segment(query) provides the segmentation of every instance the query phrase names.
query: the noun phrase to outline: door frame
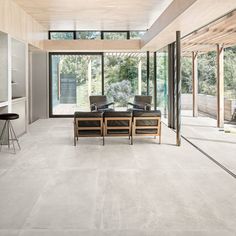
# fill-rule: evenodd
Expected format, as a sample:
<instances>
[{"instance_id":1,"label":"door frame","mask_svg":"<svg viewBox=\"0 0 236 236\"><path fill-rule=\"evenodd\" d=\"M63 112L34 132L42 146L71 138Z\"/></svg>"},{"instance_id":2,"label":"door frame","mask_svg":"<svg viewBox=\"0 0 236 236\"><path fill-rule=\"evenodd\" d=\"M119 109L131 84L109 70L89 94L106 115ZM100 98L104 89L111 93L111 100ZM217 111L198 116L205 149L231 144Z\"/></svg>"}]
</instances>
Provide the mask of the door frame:
<instances>
[{"instance_id":1,"label":"door frame","mask_svg":"<svg viewBox=\"0 0 236 236\"><path fill-rule=\"evenodd\" d=\"M102 84L101 93L105 92L104 91L104 72L103 68L104 58L104 54L101 52L49 52L49 118L64 118L71 117L75 116L73 114L69 114L57 115L53 114L53 109L52 84L52 56L55 55L79 55L77 56L86 55L96 55L101 56L101 70L102 74L101 79L102 79L101 84Z\"/></svg>"}]
</instances>

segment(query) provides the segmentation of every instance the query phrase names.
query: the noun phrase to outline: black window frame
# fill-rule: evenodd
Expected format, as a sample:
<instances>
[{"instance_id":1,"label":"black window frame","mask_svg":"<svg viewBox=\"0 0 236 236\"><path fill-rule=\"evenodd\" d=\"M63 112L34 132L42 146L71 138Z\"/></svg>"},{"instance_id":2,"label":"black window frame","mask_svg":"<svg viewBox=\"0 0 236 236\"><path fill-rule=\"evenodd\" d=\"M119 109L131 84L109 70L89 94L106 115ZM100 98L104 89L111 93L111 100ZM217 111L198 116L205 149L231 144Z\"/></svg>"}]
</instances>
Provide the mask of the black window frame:
<instances>
[{"instance_id":1,"label":"black window frame","mask_svg":"<svg viewBox=\"0 0 236 236\"><path fill-rule=\"evenodd\" d=\"M104 54L101 52L49 52L48 56L49 58L49 97L49 118L70 118L74 117L74 114L70 114L56 115L53 114L53 103L52 84L52 56L55 55L100 55L101 57L101 63L102 79L101 83L102 85L101 89L102 95L104 92L104 69L103 71L104 64L103 66L104 58L103 60Z\"/></svg>"},{"instance_id":2,"label":"black window frame","mask_svg":"<svg viewBox=\"0 0 236 236\"><path fill-rule=\"evenodd\" d=\"M84 39L79 39L76 37L76 33L79 32L99 32L100 34L100 39L94 39L97 40L101 40L102 38L102 32L98 30L77 30L75 31L74 32L74 39L77 40L82 40ZM93 40L91 39L86 39L89 40Z\"/></svg>"},{"instance_id":3,"label":"black window frame","mask_svg":"<svg viewBox=\"0 0 236 236\"><path fill-rule=\"evenodd\" d=\"M104 33L126 33L126 40L129 40L130 38L130 31L122 30L117 30L119 31L115 30L117 31L111 30L104 30L106 31L101 31L101 36L103 37L100 37L104 40L108 40L106 39L104 39Z\"/></svg>"},{"instance_id":4,"label":"black window frame","mask_svg":"<svg viewBox=\"0 0 236 236\"><path fill-rule=\"evenodd\" d=\"M51 33L73 33L73 39L70 40L81 40L77 38L76 35L77 32L100 32L100 39L103 40L104 40L104 33L126 33L126 39L123 40L130 40L131 38L130 39L131 32L138 32L138 31L142 32L146 32L146 30L129 30L131 31L123 30L106 30L102 31L96 30L52 30L48 31L48 40L52 40L51 37ZM89 38L88 40L90 40Z\"/></svg>"},{"instance_id":5,"label":"black window frame","mask_svg":"<svg viewBox=\"0 0 236 236\"><path fill-rule=\"evenodd\" d=\"M72 33L73 35L73 39L70 40L75 40L76 39L75 36L76 38L75 31L71 30L59 30L61 31L55 30L51 30L53 31L48 31L48 39L50 40L54 40L52 39L51 38L51 33Z\"/></svg>"}]
</instances>

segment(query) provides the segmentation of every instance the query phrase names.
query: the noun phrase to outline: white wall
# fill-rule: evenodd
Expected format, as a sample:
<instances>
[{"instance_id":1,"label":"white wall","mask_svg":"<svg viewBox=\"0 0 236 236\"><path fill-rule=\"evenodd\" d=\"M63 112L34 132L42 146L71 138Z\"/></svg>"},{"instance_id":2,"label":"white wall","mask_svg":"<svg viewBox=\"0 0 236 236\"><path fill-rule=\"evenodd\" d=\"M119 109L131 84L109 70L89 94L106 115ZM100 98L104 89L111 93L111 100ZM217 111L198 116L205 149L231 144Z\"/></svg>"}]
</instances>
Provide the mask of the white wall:
<instances>
[{"instance_id":1,"label":"white wall","mask_svg":"<svg viewBox=\"0 0 236 236\"><path fill-rule=\"evenodd\" d=\"M30 119L30 123L31 123L39 119L44 119L48 118L48 82L47 69L48 67L47 52L37 51L35 52L30 52L29 60L30 74L30 94L29 98L30 102L29 101Z\"/></svg>"}]
</instances>

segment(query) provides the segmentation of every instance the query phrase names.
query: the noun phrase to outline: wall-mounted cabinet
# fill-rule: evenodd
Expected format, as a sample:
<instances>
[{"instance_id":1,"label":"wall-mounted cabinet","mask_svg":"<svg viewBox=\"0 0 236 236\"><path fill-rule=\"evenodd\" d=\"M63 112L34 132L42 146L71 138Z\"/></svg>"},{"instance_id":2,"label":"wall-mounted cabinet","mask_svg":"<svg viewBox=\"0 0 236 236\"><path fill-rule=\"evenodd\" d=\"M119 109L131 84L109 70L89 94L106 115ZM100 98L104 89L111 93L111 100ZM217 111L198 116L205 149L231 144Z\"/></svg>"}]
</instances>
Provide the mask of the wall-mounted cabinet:
<instances>
[{"instance_id":1,"label":"wall-mounted cabinet","mask_svg":"<svg viewBox=\"0 0 236 236\"><path fill-rule=\"evenodd\" d=\"M11 49L12 69L12 78L11 82L12 88L12 99L24 97L26 97L26 60L22 60L22 58L26 58L26 48L25 44L21 42L14 39L11 39Z\"/></svg>"},{"instance_id":2,"label":"wall-mounted cabinet","mask_svg":"<svg viewBox=\"0 0 236 236\"><path fill-rule=\"evenodd\" d=\"M17 135L20 135L26 132L28 123L27 118L27 106L28 102L27 95L27 80L28 82L27 73L27 49L28 47L26 43L17 40L10 37L8 34L0 32L0 113L14 112L19 114L20 118L13 124ZM1 131L2 122L0 122L0 129Z\"/></svg>"},{"instance_id":3,"label":"wall-mounted cabinet","mask_svg":"<svg viewBox=\"0 0 236 236\"><path fill-rule=\"evenodd\" d=\"M0 107L6 105L8 101L8 35L0 32Z\"/></svg>"}]
</instances>

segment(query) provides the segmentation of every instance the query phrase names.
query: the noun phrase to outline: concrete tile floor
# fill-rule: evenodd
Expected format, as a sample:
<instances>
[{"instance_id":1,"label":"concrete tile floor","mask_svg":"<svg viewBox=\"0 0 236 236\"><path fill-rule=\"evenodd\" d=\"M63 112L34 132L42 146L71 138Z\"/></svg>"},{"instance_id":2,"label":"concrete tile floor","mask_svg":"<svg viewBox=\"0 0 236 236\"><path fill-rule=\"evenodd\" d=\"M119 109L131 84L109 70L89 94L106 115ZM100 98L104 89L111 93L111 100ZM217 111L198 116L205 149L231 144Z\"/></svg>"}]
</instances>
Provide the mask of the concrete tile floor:
<instances>
[{"instance_id":1,"label":"concrete tile floor","mask_svg":"<svg viewBox=\"0 0 236 236\"><path fill-rule=\"evenodd\" d=\"M236 132L230 133L226 133L220 129L216 127L217 123L215 119L208 117L199 114L199 117L192 117L192 111L183 111L182 122L183 123L182 128L182 134L192 142L223 165L227 168L234 173L236 173ZM225 126L225 130L236 130L236 125L231 125L226 122Z\"/></svg>"},{"instance_id":2,"label":"concrete tile floor","mask_svg":"<svg viewBox=\"0 0 236 236\"><path fill-rule=\"evenodd\" d=\"M137 138L133 146L129 145L128 138L106 138L106 145L102 146L102 140L98 138L84 138L79 140L78 146L73 147L73 127L71 119L50 119L48 120L40 120L31 125L29 133L21 137L20 142L23 150L14 155L8 153L6 149L0 155L0 236L81 236L102 236L109 235L120 236L185 235L189 236L236 235L236 181L189 144L185 140L180 148L175 146L175 134L163 125L163 144L158 145L158 139L148 138Z\"/></svg>"}]
</instances>

